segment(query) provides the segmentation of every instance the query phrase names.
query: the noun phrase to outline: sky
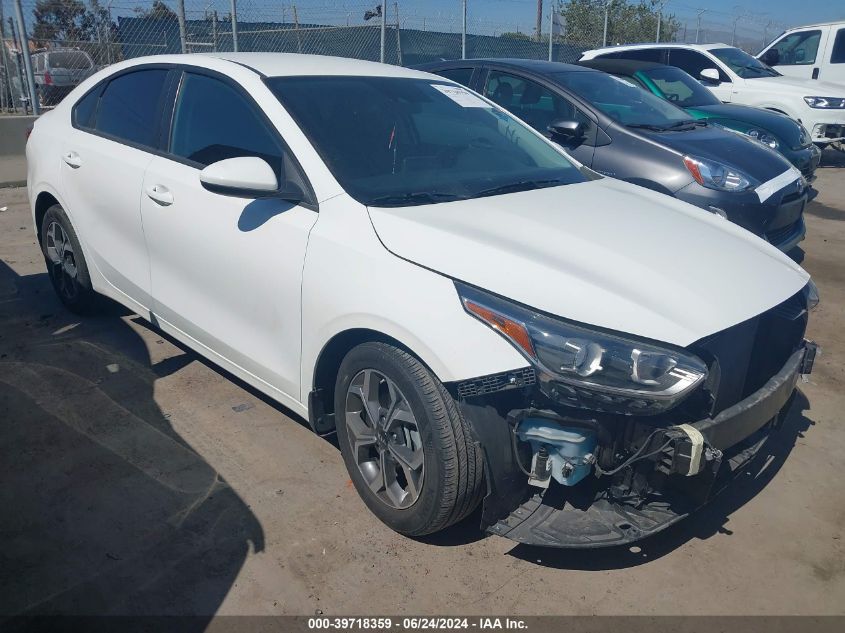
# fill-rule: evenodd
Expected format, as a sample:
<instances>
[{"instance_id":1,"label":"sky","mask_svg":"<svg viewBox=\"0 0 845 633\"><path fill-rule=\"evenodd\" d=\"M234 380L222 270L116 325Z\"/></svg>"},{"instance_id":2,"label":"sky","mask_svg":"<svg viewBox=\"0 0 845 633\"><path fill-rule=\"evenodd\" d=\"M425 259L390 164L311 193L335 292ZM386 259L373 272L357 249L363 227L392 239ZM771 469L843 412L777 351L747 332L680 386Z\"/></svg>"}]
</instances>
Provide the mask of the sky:
<instances>
[{"instance_id":1,"label":"sky","mask_svg":"<svg viewBox=\"0 0 845 633\"><path fill-rule=\"evenodd\" d=\"M845 0L767 0L763 3L758 0L669 0L666 4L666 11L684 17L690 16L694 19L699 8L709 10L703 19L730 22L737 9L748 14L755 14L762 21L772 19L787 26L796 26L834 20L845 20ZM536 0L467 0L470 14L484 13L493 21L511 22L517 20L528 23L532 22L536 11ZM427 10L440 11L460 10L460 0L414 0L412 3L407 0L400 2L400 9L405 4L425 5ZM765 14L758 11L761 6L765 6ZM548 0L543 3L548 6Z\"/></svg>"}]
</instances>

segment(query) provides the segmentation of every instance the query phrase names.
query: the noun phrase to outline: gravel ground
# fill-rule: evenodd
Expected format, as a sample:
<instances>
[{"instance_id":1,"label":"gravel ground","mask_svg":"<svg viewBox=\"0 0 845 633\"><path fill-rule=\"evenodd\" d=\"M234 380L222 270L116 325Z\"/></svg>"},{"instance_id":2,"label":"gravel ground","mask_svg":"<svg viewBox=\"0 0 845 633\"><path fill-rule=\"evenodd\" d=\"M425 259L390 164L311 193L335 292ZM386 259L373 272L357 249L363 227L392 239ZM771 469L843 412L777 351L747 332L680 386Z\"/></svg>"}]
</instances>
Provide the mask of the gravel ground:
<instances>
[{"instance_id":1,"label":"gravel ground","mask_svg":"<svg viewBox=\"0 0 845 633\"><path fill-rule=\"evenodd\" d=\"M380 524L357 497L333 443L312 434L302 421L121 309L81 321L63 309L53 295L31 230L24 189L0 189L0 247L0 611L0 616L19 613L364 614L845 614L845 490L839 469L845 462L845 370L841 360L845 350L845 162L819 170L819 196L808 208L803 264L818 282L823 303L812 316L809 335L824 348L810 382L804 385L761 473L747 477L699 514L635 547L595 551L559 551L528 548L499 537L482 537L473 518L440 535L418 541L401 537Z\"/></svg>"}]
</instances>

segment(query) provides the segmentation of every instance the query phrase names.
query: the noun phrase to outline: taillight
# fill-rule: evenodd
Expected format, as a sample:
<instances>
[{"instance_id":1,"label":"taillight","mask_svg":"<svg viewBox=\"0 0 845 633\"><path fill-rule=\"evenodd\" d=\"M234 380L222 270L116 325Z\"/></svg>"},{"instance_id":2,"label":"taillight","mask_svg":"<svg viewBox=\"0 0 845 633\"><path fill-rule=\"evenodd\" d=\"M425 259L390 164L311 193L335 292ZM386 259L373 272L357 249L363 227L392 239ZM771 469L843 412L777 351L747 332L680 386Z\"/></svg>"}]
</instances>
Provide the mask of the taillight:
<instances>
[{"instance_id":1,"label":"taillight","mask_svg":"<svg viewBox=\"0 0 845 633\"><path fill-rule=\"evenodd\" d=\"M46 85L52 85L53 83L52 77L49 71L45 71L44 76L44 80Z\"/></svg>"}]
</instances>

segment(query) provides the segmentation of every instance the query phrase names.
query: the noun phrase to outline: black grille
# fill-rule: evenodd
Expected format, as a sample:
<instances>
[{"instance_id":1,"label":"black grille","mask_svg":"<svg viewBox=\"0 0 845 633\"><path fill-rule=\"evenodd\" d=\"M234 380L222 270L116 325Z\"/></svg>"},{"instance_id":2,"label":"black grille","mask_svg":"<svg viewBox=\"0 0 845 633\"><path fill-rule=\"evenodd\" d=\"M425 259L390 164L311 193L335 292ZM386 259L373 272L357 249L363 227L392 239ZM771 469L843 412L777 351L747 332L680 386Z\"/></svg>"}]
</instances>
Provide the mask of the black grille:
<instances>
[{"instance_id":1,"label":"black grille","mask_svg":"<svg viewBox=\"0 0 845 633\"><path fill-rule=\"evenodd\" d=\"M782 368L789 358L802 344L807 323L806 298L802 290L783 302L760 315L697 342L691 348L708 362L710 370L707 387L713 396L710 414L714 415L754 393Z\"/></svg>"},{"instance_id":2,"label":"black grille","mask_svg":"<svg viewBox=\"0 0 845 633\"><path fill-rule=\"evenodd\" d=\"M534 385L536 381L535 371L531 368L522 369L485 376L464 381L458 384L457 393L460 398L465 398L483 395L507 389Z\"/></svg>"}]
</instances>

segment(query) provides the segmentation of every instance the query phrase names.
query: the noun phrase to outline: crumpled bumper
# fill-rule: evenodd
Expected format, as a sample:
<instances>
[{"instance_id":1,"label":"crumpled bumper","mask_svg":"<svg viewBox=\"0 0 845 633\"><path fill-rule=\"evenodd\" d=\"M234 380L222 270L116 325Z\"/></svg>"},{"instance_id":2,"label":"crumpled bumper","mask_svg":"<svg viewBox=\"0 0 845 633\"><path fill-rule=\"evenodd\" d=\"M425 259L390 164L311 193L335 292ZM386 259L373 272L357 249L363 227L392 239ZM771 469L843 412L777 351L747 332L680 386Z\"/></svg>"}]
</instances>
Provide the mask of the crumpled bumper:
<instances>
[{"instance_id":1,"label":"crumpled bumper","mask_svg":"<svg viewBox=\"0 0 845 633\"><path fill-rule=\"evenodd\" d=\"M653 502L635 505L606 499L589 500L582 504L564 497L569 491L553 488L534 496L488 527L490 532L524 544L565 548L594 548L627 544L657 533L685 517L726 488L735 477L749 465L777 424L779 416L791 401L799 375L810 372L816 345L810 344L793 353L781 370L753 394L712 418L703 419L692 424L704 436L707 446L723 452L721 459L710 462L704 471L692 477L675 476L680 486L668 489Z\"/></svg>"}]
</instances>

